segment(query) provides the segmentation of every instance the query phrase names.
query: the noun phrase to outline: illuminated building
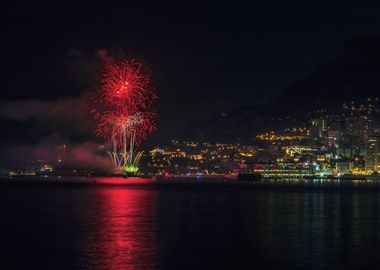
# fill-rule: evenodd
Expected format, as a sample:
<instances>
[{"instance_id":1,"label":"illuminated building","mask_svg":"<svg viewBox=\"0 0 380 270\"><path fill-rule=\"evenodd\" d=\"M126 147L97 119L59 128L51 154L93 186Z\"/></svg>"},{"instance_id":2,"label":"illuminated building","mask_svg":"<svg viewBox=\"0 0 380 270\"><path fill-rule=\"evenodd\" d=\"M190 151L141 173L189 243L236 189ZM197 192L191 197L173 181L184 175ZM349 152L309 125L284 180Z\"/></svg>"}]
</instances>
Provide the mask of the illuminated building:
<instances>
[{"instance_id":1,"label":"illuminated building","mask_svg":"<svg viewBox=\"0 0 380 270\"><path fill-rule=\"evenodd\" d=\"M202 154L191 154L187 156L189 159L195 160L199 160L203 159Z\"/></svg>"},{"instance_id":2,"label":"illuminated building","mask_svg":"<svg viewBox=\"0 0 380 270\"><path fill-rule=\"evenodd\" d=\"M328 134L327 137L327 145L330 147L334 146L338 144L338 142L340 135L340 131L335 129L334 130L330 130L326 133Z\"/></svg>"},{"instance_id":3,"label":"illuminated building","mask_svg":"<svg viewBox=\"0 0 380 270\"><path fill-rule=\"evenodd\" d=\"M372 171L376 172L380 171L380 136L373 136L368 138L367 143L365 158L365 167L366 171Z\"/></svg>"},{"instance_id":4,"label":"illuminated building","mask_svg":"<svg viewBox=\"0 0 380 270\"><path fill-rule=\"evenodd\" d=\"M166 151L165 150L164 155L169 156L172 158L185 158L187 154L186 153L185 151L180 151L182 150L178 149L175 151Z\"/></svg>"},{"instance_id":5,"label":"illuminated building","mask_svg":"<svg viewBox=\"0 0 380 270\"><path fill-rule=\"evenodd\" d=\"M338 161L340 162L336 162L336 170L338 174L342 175L346 174L350 174L352 170L352 163L350 162Z\"/></svg>"},{"instance_id":6,"label":"illuminated building","mask_svg":"<svg viewBox=\"0 0 380 270\"><path fill-rule=\"evenodd\" d=\"M346 135L349 140L348 143L351 145L356 146L360 146L365 145L366 142L371 134L373 123L372 124L372 119L370 116L366 115L362 115L358 116L350 116L345 118L345 131Z\"/></svg>"},{"instance_id":7,"label":"illuminated building","mask_svg":"<svg viewBox=\"0 0 380 270\"><path fill-rule=\"evenodd\" d=\"M276 178L285 178L292 179L301 178L307 176L311 176L315 175L314 169L312 165L307 163L308 164L292 163L285 163L281 162L274 164L254 164L253 169L253 173L260 173L263 177Z\"/></svg>"},{"instance_id":8,"label":"illuminated building","mask_svg":"<svg viewBox=\"0 0 380 270\"><path fill-rule=\"evenodd\" d=\"M258 140L267 141L284 141L303 140L310 137L310 130L306 128L289 128L285 129L281 132L278 132L272 131L257 135L256 137Z\"/></svg>"},{"instance_id":9,"label":"illuminated building","mask_svg":"<svg viewBox=\"0 0 380 270\"><path fill-rule=\"evenodd\" d=\"M311 135L313 139L320 139L323 137L323 133L327 130L327 123L326 119L320 118L315 119L311 120Z\"/></svg>"},{"instance_id":10,"label":"illuminated building","mask_svg":"<svg viewBox=\"0 0 380 270\"><path fill-rule=\"evenodd\" d=\"M288 156L292 157L296 154L312 154L316 152L317 150L318 149L302 145L290 145L292 146L287 146L283 147L283 149Z\"/></svg>"}]
</instances>

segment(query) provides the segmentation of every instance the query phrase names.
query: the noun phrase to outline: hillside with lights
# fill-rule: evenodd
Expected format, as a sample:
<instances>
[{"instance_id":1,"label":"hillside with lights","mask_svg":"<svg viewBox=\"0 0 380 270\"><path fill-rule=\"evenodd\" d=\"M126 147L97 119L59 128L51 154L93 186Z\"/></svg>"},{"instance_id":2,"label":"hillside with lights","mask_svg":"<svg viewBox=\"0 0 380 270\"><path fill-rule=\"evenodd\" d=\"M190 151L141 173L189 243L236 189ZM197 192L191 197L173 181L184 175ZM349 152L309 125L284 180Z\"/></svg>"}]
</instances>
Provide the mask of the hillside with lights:
<instances>
[{"instance_id":1,"label":"hillside with lights","mask_svg":"<svg viewBox=\"0 0 380 270\"><path fill-rule=\"evenodd\" d=\"M336 114L344 111L344 107L352 102L354 110L361 106L364 111L372 106L378 108L378 99L380 99L380 36L355 36L344 44L334 60L320 67L315 71L289 86L281 95L271 102L265 105L259 105L245 106L217 116L211 119L204 119L192 124L186 131L184 137L203 139L230 140L249 140L257 134L267 130L281 129L304 124L314 117L323 114ZM375 110L372 117L379 118Z\"/></svg>"}]
</instances>

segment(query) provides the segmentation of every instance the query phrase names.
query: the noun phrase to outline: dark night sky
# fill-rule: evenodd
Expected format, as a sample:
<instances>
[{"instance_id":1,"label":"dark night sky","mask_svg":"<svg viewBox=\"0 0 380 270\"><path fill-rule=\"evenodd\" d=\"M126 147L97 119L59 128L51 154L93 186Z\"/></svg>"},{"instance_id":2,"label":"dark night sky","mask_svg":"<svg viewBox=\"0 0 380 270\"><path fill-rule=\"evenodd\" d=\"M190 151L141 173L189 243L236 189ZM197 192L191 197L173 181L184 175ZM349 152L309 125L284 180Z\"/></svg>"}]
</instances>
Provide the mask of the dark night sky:
<instances>
[{"instance_id":1,"label":"dark night sky","mask_svg":"<svg viewBox=\"0 0 380 270\"><path fill-rule=\"evenodd\" d=\"M152 4L139 0L139 4L111 5L83 5L21 6L3 8L1 16L2 34L2 79L1 102L23 100L54 100L66 97L77 97L91 87L100 62L96 55L97 50L102 49L140 59L149 69L160 97L159 109L160 117L158 138L166 138L177 134L181 128L198 119L212 116L245 104L262 104L276 97L290 84L332 59L344 41L355 34L380 33L380 4L367 5L352 1L338 2L300 1L262 1L256 4L242 5L236 3L220 4L197 4L193 2L170 4Z\"/></svg>"}]
</instances>

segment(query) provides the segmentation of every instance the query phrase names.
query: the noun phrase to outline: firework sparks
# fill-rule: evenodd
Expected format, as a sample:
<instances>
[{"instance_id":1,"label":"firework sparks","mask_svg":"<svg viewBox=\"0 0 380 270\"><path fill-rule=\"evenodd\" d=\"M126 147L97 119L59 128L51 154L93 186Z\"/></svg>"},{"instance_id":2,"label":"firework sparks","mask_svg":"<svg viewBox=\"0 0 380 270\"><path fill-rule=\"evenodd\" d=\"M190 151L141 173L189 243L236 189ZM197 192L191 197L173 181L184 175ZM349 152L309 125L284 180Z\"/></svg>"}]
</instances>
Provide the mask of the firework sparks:
<instances>
[{"instance_id":1,"label":"firework sparks","mask_svg":"<svg viewBox=\"0 0 380 270\"><path fill-rule=\"evenodd\" d=\"M96 131L96 135L104 137L107 141L113 142L113 151L109 153L117 170L128 168L138 168L138 163L141 157L141 153L135 153L135 147L139 145L156 127L155 119L157 114L151 110L156 101L157 97L152 89L149 76L143 73L141 64L133 60L129 62L125 60L117 64L112 64L106 67L102 77L101 87L97 94L99 103L103 105L103 112L97 112L95 116L99 123Z\"/></svg>"},{"instance_id":2,"label":"firework sparks","mask_svg":"<svg viewBox=\"0 0 380 270\"><path fill-rule=\"evenodd\" d=\"M139 145L142 141L146 139L147 135L154 131L156 127L155 119L156 115L154 112L137 112L130 114L124 111L107 111L100 115L99 116L99 123L96 132L97 136L103 136L106 140L115 141L119 146L123 146L123 139L127 134L127 137L136 136L136 144Z\"/></svg>"},{"instance_id":3,"label":"firework sparks","mask_svg":"<svg viewBox=\"0 0 380 270\"><path fill-rule=\"evenodd\" d=\"M129 108L133 107L137 107L137 109L148 109L155 101L157 97L152 90L150 76L143 74L142 65L134 60L130 61L125 60L117 64L111 64L106 67L102 77L100 94L101 102L112 106L123 107L128 106Z\"/></svg>"}]
</instances>

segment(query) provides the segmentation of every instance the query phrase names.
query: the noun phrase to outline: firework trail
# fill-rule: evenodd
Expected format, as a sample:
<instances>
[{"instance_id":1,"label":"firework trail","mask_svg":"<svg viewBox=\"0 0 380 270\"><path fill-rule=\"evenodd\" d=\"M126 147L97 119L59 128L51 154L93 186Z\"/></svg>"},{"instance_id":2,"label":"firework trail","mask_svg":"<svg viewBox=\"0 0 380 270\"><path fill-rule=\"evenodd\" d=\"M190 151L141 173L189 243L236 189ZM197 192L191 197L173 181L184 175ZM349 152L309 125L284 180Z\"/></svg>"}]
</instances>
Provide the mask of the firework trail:
<instances>
[{"instance_id":1,"label":"firework trail","mask_svg":"<svg viewBox=\"0 0 380 270\"><path fill-rule=\"evenodd\" d=\"M109 153L111 158L114 163L116 171L129 170L136 172L138 167L138 163L142 154L135 151L135 147L147 138L147 135L156 130L156 114L152 109L156 103L157 97L152 88L149 76L143 73L142 65L134 60L130 61L125 60L119 63L107 65L102 75L101 86L97 93L97 103L102 105L102 110L95 113L95 117L98 121L98 127L96 131L96 135L101 136L106 140L112 142L113 146L113 151Z\"/></svg>"}]
</instances>

